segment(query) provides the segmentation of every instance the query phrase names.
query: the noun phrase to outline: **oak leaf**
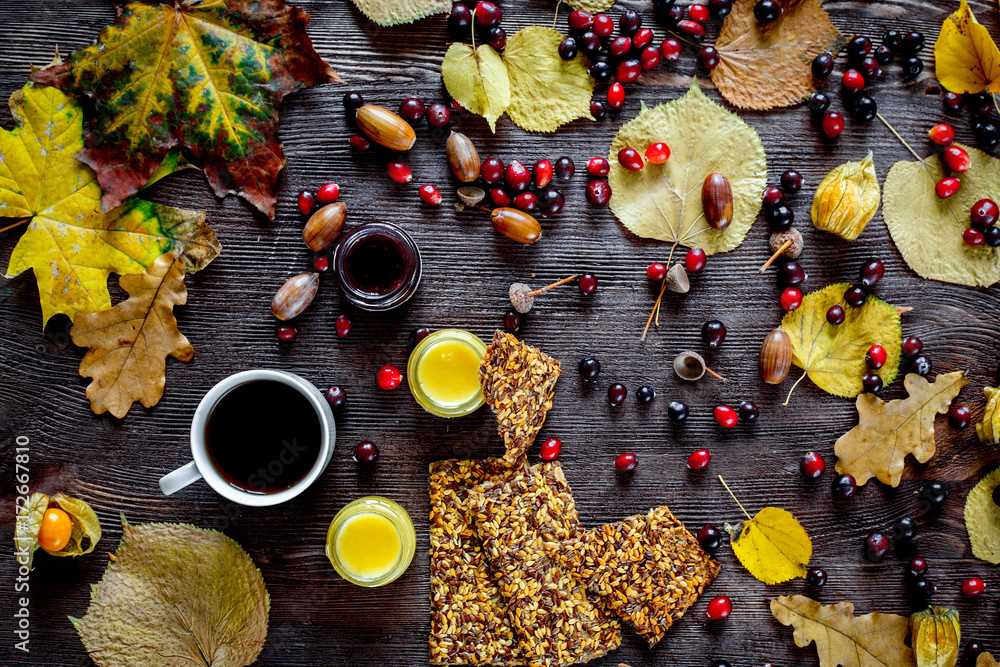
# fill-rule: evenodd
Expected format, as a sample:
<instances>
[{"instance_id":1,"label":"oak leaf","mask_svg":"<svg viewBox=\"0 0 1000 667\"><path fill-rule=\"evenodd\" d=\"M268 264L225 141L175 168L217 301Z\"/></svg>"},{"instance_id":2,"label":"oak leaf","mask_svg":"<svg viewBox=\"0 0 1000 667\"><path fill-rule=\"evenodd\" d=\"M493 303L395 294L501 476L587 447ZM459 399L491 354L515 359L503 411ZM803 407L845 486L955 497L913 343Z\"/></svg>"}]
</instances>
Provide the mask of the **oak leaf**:
<instances>
[{"instance_id":1,"label":"oak leaf","mask_svg":"<svg viewBox=\"0 0 1000 667\"><path fill-rule=\"evenodd\" d=\"M18 508L15 530L15 552L18 556L27 552L27 568L32 569L34 552L40 547L38 537L46 510L53 506L66 512L70 519L72 527L72 533L66 545L58 551L45 551L51 555L63 557L74 557L88 554L93 551L100 538L102 533L98 517L92 508L85 501L69 497L59 492L51 496L40 493L31 494L26 503Z\"/></svg>"},{"instance_id":2,"label":"oak leaf","mask_svg":"<svg viewBox=\"0 0 1000 667\"><path fill-rule=\"evenodd\" d=\"M935 64L935 73L942 86L947 90L958 93L1000 92L1000 52L986 28L977 21L966 1L961 0L959 9L945 20L934 46Z\"/></svg>"},{"instance_id":3,"label":"oak leaf","mask_svg":"<svg viewBox=\"0 0 1000 667\"><path fill-rule=\"evenodd\" d=\"M795 645L802 648L815 641L820 667L916 667L913 652L904 642L909 630L909 618L877 612L855 617L853 604L846 600L833 605L824 605L805 596L781 596L769 602L772 615L781 624L793 627Z\"/></svg>"},{"instance_id":4,"label":"oak leaf","mask_svg":"<svg viewBox=\"0 0 1000 667\"><path fill-rule=\"evenodd\" d=\"M80 104L55 88L29 83L11 96L10 104L16 127L11 131L0 129L0 217L31 220L11 254L6 275L10 279L31 268L37 280L44 325L54 314L63 313L74 319L78 314L102 311L111 306L107 285L109 273L130 274L141 273L166 251L181 254L190 273L206 266L221 250L213 230L206 225L204 212L182 210L133 198L103 214L100 210L101 190L91 169L73 157L83 146L83 114ZM181 165L176 152L170 154L152 178L156 180Z\"/></svg>"},{"instance_id":5,"label":"oak leaf","mask_svg":"<svg viewBox=\"0 0 1000 667\"><path fill-rule=\"evenodd\" d=\"M442 78L449 93L462 107L475 114L483 116L494 133L496 120L505 112L510 104L511 96L510 82L506 66L498 53L490 45L482 45L474 49L469 45L461 43L453 43L448 49L442 64Z\"/></svg>"},{"instance_id":6,"label":"oak leaf","mask_svg":"<svg viewBox=\"0 0 1000 667\"><path fill-rule=\"evenodd\" d=\"M83 618L70 618L92 660L100 667L176 667L180 665L203 665L207 667L242 667L254 663L264 644L268 626L269 598L261 573L240 545L222 533L185 524L163 524L129 525L123 517L123 537L100 582L92 587L90 604Z\"/></svg>"},{"instance_id":7,"label":"oak leaf","mask_svg":"<svg viewBox=\"0 0 1000 667\"><path fill-rule=\"evenodd\" d=\"M993 501L992 493L1000 484L1000 468L997 468L982 478L969 493L964 508L964 520L973 555L977 558L996 565L1000 564L1000 508Z\"/></svg>"},{"instance_id":8,"label":"oak leaf","mask_svg":"<svg viewBox=\"0 0 1000 667\"><path fill-rule=\"evenodd\" d=\"M854 397L863 391L862 376L868 371L865 357L868 350L874 344L881 344L887 350L887 359L882 368L876 371L886 386L896 378L901 351L901 328L899 314L900 310L874 297L869 297L862 307L854 308L847 305L843 296L850 284L833 284L821 290L805 295L799 308L786 314L782 321L782 328L790 338L793 354L793 363L804 371L817 386L827 392L842 397ZM826 315L832 305L842 305L847 317L839 326L827 323Z\"/></svg>"},{"instance_id":9,"label":"oak leaf","mask_svg":"<svg viewBox=\"0 0 1000 667\"><path fill-rule=\"evenodd\" d=\"M954 609L936 606L932 606L923 610L913 613L910 620L912 635L911 644L918 667L954 667L958 661L961 636L958 612Z\"/></svg>"},{"instance_id":10,"label":"oak leaf","mask_svg":"<svg viewBox=\"0 0 1000 667\"><path fill-rule=\"evenodd\" d=\"M108 211L142 188L172 148L184 147L202 167L217 196L236 193L273 219L277 176L285 161L278 133L278 106L286 95L306 87L340 79L316 53L306 33L309 14L280 0L180 0L156 5L134 3L119 7L115 22L100 34L97 44L69 55L66 62L32 74L32 80L92 98L97 114L78 157L94 169L103 190L102 211Z\"/></svg>"},{"instance_id":11,"label":"oak leaf","mask_svg":"<svg viewBox=\"0 0 1000 667\"><path fill-rule=\"evenodd\" d=\"M826 176L816 190L811 211L812 222L819 229L833 233L847 240L854 240L860 235L878 210L880 199L880 190L871 150L861 162L847 162L837 167Z\"/></svg>"},{"instance_id":12,"label":"oak leaf","mask_svg":"<svg viewBox=\"0 0 1000 667\"><path fill-rule=\"evenodd\" d=\"M873 477L894 487L899 485L907 454L912 454L919 463L926 463L935 453L934 423L936 415L948 412L951 402L969 382L962 370L939 376L932 382L914 373L908 374L903 382L909 397L886 402L869 392L857 397L859 424L837 440L835 450L837 457L836 472L853 475L860 486Z\"/></svg>"},{"instance_id":13,"label":"oak leaf","mask_svg":"<svg viewBox=\"0 0 1000 667\"><path fill-rule=\"evenodd\" d=\"M443 14L448 12L452 5L452 0L353 0L354 3L364 15L379 25L388 26L409 23L434 14Z\"/></svg>"},{"instance_id":14,"label":"oak leaf","mask_svg":"<svg viewBox=\"0 0 1000 667\"><path fill-rule=\"evenodd\" d=\"M935 185L944 175L940 159L936 154L918 162L898 161L890 170L883 185L883 216L892 238L907 264L921 277L962 285L987 287L1000 280L1000 250L987 245L971 246L964 242L962 235L968 226L969 212L977 200L995 196L1000 187L1000 161L981 151L967 146L962 146L970 156L972 167L961 175L962 186L957 193L945 199L936 196Z\"/></svg>"},{"instance_id":15,"label":"oak leaf","mask_svg":"<svg viewBox=\"0 0 1000 667\"><path fill-rule=\"evenodd\" d=\"M761 206L760 193L766 184L766 158L759 134L734 114L707 98L693 79L689 92L680 98L649 109L643 104L638 115L620 128L609 149L610 174L609 181L612 189L611 208L622 224L636 235L688 246L700 246L710 255L739 247L756 218ZM734 198L732 223L720 232L712 228L705 219L701 193L704 179L712 172L721 172L729 180ZM642 151L653 142L666 142L671 148L670 158L663 164L648 163L640 172L625 170L616 157L622 148L632 147Z\"/></svg>"},{"instance_id":16,"label":"oak leaf","mask_svg":"<svg viewBox=\"0 0 1000 667\"><path fill-rule=\"evenodd\" d=\"M982 419L980 423L976 424L976 431L979 438L984 444L996 445L1000 444L1000 387L984 387L984 394L987 400Z\"/></svg>"},{"instance_id":17,"label":"oak leaf","mask_svg":"<svg viewBox=\"0 0 1000 667\"><path fill-rule=\"evenodd\" d=\"M124 417L134 401L141 401L146 408L157 404L162 395L165 384L165 360L168 355L182 361L190 361L195 350L179 330L173 311L173 306L185 304L187 298L182 261L170 253L160 256L144 274L123 276L119 284L131 297L104 312L77 316L70 333L74 345L90 348L80 363L79 375L93 379L86 391L93 413L98 414L109 411L118 418Z\"/></svg>"},{"instance_id":18,"label":"oak leaf","mask_svg":"<svg viewBox=\"0 0 1000 667\"><path fill-rule=\"evenodd\" d=\"M723 97L738 108L763 110L799 104L816 89L810 65L816 56L827 51L836 53L846 40L831 21L818 0L791 0L782 3L784 12L774 23L760 23L753 14L756 0L736 0L723 25L715 44L721 60L709 75Z\"/></svg>"}]
</instances>

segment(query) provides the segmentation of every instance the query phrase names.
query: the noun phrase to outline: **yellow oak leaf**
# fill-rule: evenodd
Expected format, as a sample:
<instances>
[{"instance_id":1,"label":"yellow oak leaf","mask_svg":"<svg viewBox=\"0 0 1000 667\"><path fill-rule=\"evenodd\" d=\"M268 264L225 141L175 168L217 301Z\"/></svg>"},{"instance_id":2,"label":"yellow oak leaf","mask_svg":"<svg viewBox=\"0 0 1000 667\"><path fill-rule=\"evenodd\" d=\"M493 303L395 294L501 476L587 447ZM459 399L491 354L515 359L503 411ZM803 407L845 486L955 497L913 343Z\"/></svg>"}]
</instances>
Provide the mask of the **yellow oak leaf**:
<instances>
[{"instance_id":1,"label":"yellow oak leaf","mask_svg":"<svg viewBox=\"0 0 1000 667\"><path fill-rule=\"evenodd\" d=\"M811 211L812 222L819 229L833 233L847 240L854 240L861 234L878 209L880 201L880 190L871 150L861 162L847 162L834 169L825 177L816 190Z\"/></svg>"},{"instance_id":2,"label":"yellow oak leaf","mask_svg":"<svg viewBox=\"0 0 1000 667\"><path fill-rule=\"evenodd\" d=\"M101 190L93 171L74 157L83 146L83 113L79 104L56 88L30 83L11 96L10 105L17 126L11 131L0 128L0 218L26 218L28 225L12 253L6 274L9 279L31 268L38 284L44 324L54 315L62 312L74 319L78 314L105 310L111 306L106 282L111 271L121 274L141 273L166 251L182 254L188 271L193 273L209 263L221 250L213 230L206 224L204 212L188 211L133 198L106 213L100 213ZM175 152L153 176L154 180L180 166Z\"/></svg>"},{"instance_id":3,"label":"yellow oak leaf","mask_svg":"<svg viewBox=\"0 0 1000 667\"><path fill-rule=\"evenodd\" d=\"M499 54L490 45L482 45L474 49L465 43L453 43L448 49L442 64L442 77L449 94L466 109L485 118L491 130L495 132L496 120L507 110L511 100L511 90L507 69Z\"/></svg>"},{"instance_id":4,"label":"yellow oak leaf","mask_svg":"<svg viewBox=\"0 0 1000 667\"><path fill-rule=\"evenodd\" d=\"M912 614L910 621L912 636L911 644L918 667L954 667L958 661L961 636L958 612L954 609L936 606L932 606Z\"/></svg>"},{"instance_id":5,"label":"yellow oak leaf","mask_svg":"<svg viewBox=\"0 0 1000 667\"><path fill-rule=\"evenodd\" d=\"M782 596L769 602L773 617L780 623L794 628L794 640L797 647L805 647L815 641L820 667L917 667L913 652L904 642L909 632L909 619L894 614L872 613L855 617L853 604L846 600L833 605L824 605L805 596Z\"/></svg>"},{"instance_id":6,"label":"yellow oak leaf","mask_svg":"<svg viewBox=\"0 0 1000 667\"><path fill-rule=\"evenodd\" d=\"M868 372L865 357L868 350L874 344L881 344L887 350L887 359L882 368L876 371L886 386L896 378L901 351L901 327L898 309L874 297L869 297L863 306L855 309L847 304L843 295L851 286L847 284L834 284L805 296L799 308L786 314L782 321L782 328L790 338L793 352L793 362L821 389L837 396L852 398L863 391L862 376ZM830 325L825 316L832 305L842 305L847 317L841 325Z\"/></svg>"},{"instance_id":7,"label":"yellow oak leaf","mask_svg":"<svg viewBox=\"0 0 1000 667\"><path fill-rule=\"evenodd\" d=\"M863 485L872 477L895 488L900 482L907 454L912 454L920 464L926 462L935 454L934 423L936 415L948 412L950 404L968 382L962 370L939 376L932 382L914 373L908 374L903 382L909 397L887 402L868 392L857 397L859 424L837 440L834 447L837 457L836 472L853 475L859 485Z\"/></svg>"},{"instance_id":8,"label":"yellow oak leaf","mask_svg":"<svg viewBox=\"0 0 1000 667\"><path fill-rule=\"evenodd\" d=\"M987 402L981 422L976 425L976 431L979 438L984 444L996 445L1000 444L1000 387L985 387L984 392Z\"/></svg>"},{"instance_id":9,"label":"yellow oak leaf","mask_svg":"<svg viewBox=\"0 0 1000 667\"><path fill-rule=\"evenodd\" d=\"M993 500L993 492L1000 484L1000 468L997 468L982 478L969 493L964 508L964 519L973 554L977 558L996 565L1000 563L1000 508Z\"/></svg>"},{"instance_id":10,"label":"yellow oak leaf","mask_svg":"<svg viewBox=\"0 0 1000 667\"><path fill-rule=\"evenodd\" d=\"M75 345L90 348L80 363L80 376L93 378L86 392L95 415L108 411L120 418L124 417L134 401L141 401L145 407L152 407L161 398L165 384L165 361L167 354L181 361L190 361L195 350L179 330L173 311L173 306L186 304L183 263L178 257L168 253L160 257L144 274L123 276L119 284L131 297L107 311L77 316L70 334Z\"/></svg>"},{"instance_id":11,"label":"yellow oak leaf","mask_svg":"<svg viewBox=\"0 0 1000 667\"><path fill-rule=\"evenodd\" d=\"M934 48L936 77L945 89L957 93L1000 92L1000 52L986 28L977 21L966 1L962 0L959 9L944 21Z\"/></svg>"}]
</instances>

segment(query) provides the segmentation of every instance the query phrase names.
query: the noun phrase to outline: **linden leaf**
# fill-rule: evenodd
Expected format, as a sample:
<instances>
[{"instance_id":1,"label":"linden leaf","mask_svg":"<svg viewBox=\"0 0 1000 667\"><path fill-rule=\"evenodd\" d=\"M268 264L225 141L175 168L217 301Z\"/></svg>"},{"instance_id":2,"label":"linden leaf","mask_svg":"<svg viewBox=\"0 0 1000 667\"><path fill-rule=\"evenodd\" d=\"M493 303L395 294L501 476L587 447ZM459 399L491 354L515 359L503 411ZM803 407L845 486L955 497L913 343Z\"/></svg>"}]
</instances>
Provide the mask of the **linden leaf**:
<instances>
[{"instance_id":1,"label":"linden leaf","mask_svg":"<svg viewBox=\"0 0 1000 667\"><path fill-rule=\"evenodd\" d=\"M991 653L981 653L978 657L974 667L1000 667L1000 663L995 659Z\"/></svg>"},{"instance_id":2,"label":"linden leaf","mask_svg":"<svg viewBox=\"0 0 1000 667\"><path fill-rule=\"evenodd\" d=\"M725 20L715 44L720 56L719 65L711 71L710 77L724 98L738 108L763 110L799 104L816 89L811 69L812 60L825 50L836 54L846 40L831 21L818 0L792 0L782 3L784 11L781 18L770 24L758 22L754 15L755 0L736 0L729 15Z\"/></svg>"},{"instance_id":3,"label":"linden leaf","mask_svg":"<svg viewBox=\"0 0 1000 667\"><path fill-rule=\"evenodd\" d=\"M894 487L899 485L907 454L912 454L919 463L925 463L935 454L934 423L936 415L948 412L951 402L969 382L962 370L938 376L932 383L915 373L908 374L903 382L909 397L887 402L868 392L857 397L859 424L837 440L834 450L837 456L836 471L853 475L860 486L873 477Z\"/></svg>"},{"instance_id":4,"label":"linden leaf","mask_svg":"<svg viewBox=\"0 0 1000 667\"><path fill-rule=\"evenodd\" d=\"M766 161L763 147L757 132L738 117L707 98L693 79L690 89L682 98L648 109L644 104L636 117L621 127L611 145L608 158L611 165L609 180L612 189L611 208L620 221L636 235L688 246L700 246L710 255L739 247L756 218L761 206L760 193L766 184ZM713 229L705 219L701 196L703 181L712 172L720 172L728 178L734 196L733 221L723 232ZM666 142L671 150L671 157L661 165L649 163L638 173L620 167L617 156L621 149L630 146L642 151L653 142Z\"/></svg>"},{"instance_id":5,"label":"linden leaf","mask_svg":"<svg viewBox=\"0 0 1000 667\"><path fill-rule=\"evenodd\" d=\"M1000 387L995 388L985 387L984 392L987 402L981 422L976 425L976 431L979 438L984 444L1000 445Z\"/></svg>"},{"instance_id":6,"label":"linden leaf","mask_svg":"<svg viewBox=\"0 0 1000 667\"><path fill-rule=\"evenodd\" d=\"M593 14L596 13L605 11L611 8L614 4L616 0L568 0L568 4L575 9L579 9L587 11Z\"/></svg>"},{"instance_id":7,"label":"linden leaf","mask_svg":"<svg viewBox=\"0 0 1000 667\"><path fill-rule=\"evenodd\" d=\"M977 558L996 565L1000 563L1000 506L993 502L992 493L1000 484L1000 467L983 477L969 493L964 508L964 519L973 554Z\"/></svg>"},{"instance_id":8,"label":"linden leaf","mask_svg":"<svg viewBox=\"0 0 1000 667\"><path fill-rule=\"evenodd\" d=\"M811 212L813 224L819 229L833 233L847 240L854 240L860 235L879 207L880 193L878 180L874 165L872 151L860 162L848 162L839 166L830 172L822 181L816 191Z\"/></svg>"},{"instance_id":9,"label":"linden leaf","mask_svg":"<svg viewBox=\"0 0 1000 667\"><path fill-rule=\"evenodd\" d=\"M94 169L104 193L101 210L108 211L142 188L173 146L185 147L203 169L217 196L236 192L273 219L277 176L285 161L278 135L278 106L286 95L307 87L340 79L316 53L306 33L309 14L280 0L186 0L154 5L134 3L119 7L116 21L102 32L96 45L69 55L66 62L32 74L32 80L92 98L97 114L79 158Z\"/></svg>"},{"instance_id":10,"label":"linden leaf","mask_svg":"<svg viewBox=\"0 0 1000 667\"><path fill-rule=\"evenodd\" d=\"M960 8L944 21L934 48L936 76L944 88L957 93L1000 92L1000 52L986 28L978 23L965 0L961 0Z\"/></svg>"},{"instance_id":11,"label":"linden leaf","mask_svg":"<svg viewBox=\"0 0 1000 667\"><path fill-rule=\"evenodd\" d=\"M1000 250L987 245L971 246L963 241L962 234L968 226L969 212L975 202L986 197L993 197L1000 188L1000 161L977 149L962 146L970 156L972 167L961 175L962 187L951 197L943 199L936 196L935 185L944 175L939 156L933 155L919 162L899 161L890 170L883 185L883 216L894 242L908 265L921 277L963 285L988 287L1000 280Z\"/></svg>"},{"instance_id":12,"label":"linden leaf","mask_svg":"<svg viewBox=\"0 0 1000 667\"><path fill-rule=\"evenodd\" d=\"M91 600L84 618L70 618L92 660L100 667L175 667L181 665L201 665L215 667L242 667L254 663L264 644L268 625L269 597L260 571L239 544L218 531L201 529L185 524L165 524L129 525L123 518L123 539L99 583L92 587Z\"/></svg>"},{"instance_id":13,"label":"linden leaf","mask_svg":"<svg viewBox=\"0 0 1000 667\"><path fill-rule=\"evenodd\" d=\"M961 636L958 611L954 609L936 606L932 606L920 611L913 613L910 620L912 635L911 644L918 667L955 667L959 656L959 647Z\"/></svg>"},{"instance_id":14,"label":"linden leaf","mask_svg":"<svg viewBox=\"0 0 1000 667\"><path fill-rule=\"evenodd\" d=\"M144 274L124 276L120 279L120 287L130 294L129 298L110 309L97 313L77 316L70 334L75 345L90 348L80 363L79 375L93 379L86 391L95 415L108 411L119 418L124 417L134 401L141 401L146 408L157 404L162 395L165 384L165 360L168 355L185 362L193 357L194 349L179 329L172 311L174 306L185 304L187 296L182 262L170 253L160 257Z\"/></svg>"},{"instance_id":15,"label":"linden leaf","mask_svg":"<svg viewBox=\"0 0 1000 667\"><path fill-rule=\"evenodd\" d=\"M28 502L18 508L15 532L15 553L20 563L32 569L34 552L39 548L38 537L46 510L51 506L64 510L70 518L72 526L72 532L68 543L58 551L45 551L51 555L63 557L74 557L87 554L93 551L102 534L100 524L96 514L87 502L56 493L53 497L40 493L34 493L29 497Z\"/></svg>"},{"instance_id":16,"label":"linden leaf","mask_svg":"<svg viewBox=\"0 0 1000 667\"><path fill-rule=\"evenodd\" d=\"M453 43L449 48L442 63L442 77L449 94L466 109L485 118L491 130L495 132L495 123L508 107L511 100L511 92L507 69L499 54L490 45L481 45L474 50L471 46L461 43Z\"/></svg>"},{"instance_id":17,"label":"linden leaf","mask_svg":"<svg viewBox=\"0 0 1000 667\"><path fill-rule=\"evenodd\" d=\"M585 56L579 55L571 60L563 60L558 53L559 45L565 37L554 29L542 26L529 26L514 34L507 42L503 58L510 81L510 104L506 111L513 122L523 129L536 132L552 132L562 125L578 118L594 119L590 113L590 105L595 83L588 73L589 62Z\"/></svg>"},{"instance_id":18,"label":"linden leaf","mask_svg":"<svg viewBox=\"0 0 1000 667\"><path fill-rule=\"evenodd\" d=\"M805 296L799 308L786 314L782 321L782 328L790 338L793 352L793 361L820 389L837 396L852 398L863 391L862 376L868 372L865 357L868 350L874 344L881 344L887 350L887 359L883 367L876 372L887 386L896 378L901 351L901 328L898 309L874 297L869 297L862 307L854 308L847 305L843 297L845 291L852 286L846 284L834 284ZM826 312L836 303L845 308L846 320L837 326L827 323Z\"/></svg>"},{"instance_id":19,"label":"linden leaf","mask_svg":"<svg viewBox=\"0 0 1000 667\"><path fill-rule=\"evenodd\" d=\"M121 274L140 273L168 250L183 255L188 272L195 272L209 263L221 250L213 230L206 225L204 212L188 211L133 198L105 213L100 212L101 190L90 168L73 158L83 146L83 115L80 105L58 89L29 83L11 97L10 105L17 126L13 131L0 129L0 217L30 218L28 226L11 254L6 277L12 278L31 268L37 278L44 325L54 314L63 313L74 319L78 314L105 310L111 306L106 282L111 271ZM153 176L159 178L168 170L181 166L174 152Z\"/></svg>"},{"instance_id":20,"label":"linden leaf","mask_svg":"<svg viewBox=\"0 0 1000 667\"><path fill-rule=\"evenodd\" d=\"M453 0L353 0L354 3L364 15L379 25L388 26L409 23L431 15L447 13L451 8Z\"/></svg>"},{"instance_id":21,"label":"linden leaf","mask_svg":"<svg viewBox=\"0 0 1000 667\"><path fill-rule=\"evenodd\" d=\"M916 667L913 651L904 643L909 630L909 618L892 614L872 613L855 617L853 603L845 601L832 605L824 605L805 596L782 596L769 602L772 615L781 624L793 627L795 645L802 648L815 641L820 667Z\"/></svg>"}]
</instances>

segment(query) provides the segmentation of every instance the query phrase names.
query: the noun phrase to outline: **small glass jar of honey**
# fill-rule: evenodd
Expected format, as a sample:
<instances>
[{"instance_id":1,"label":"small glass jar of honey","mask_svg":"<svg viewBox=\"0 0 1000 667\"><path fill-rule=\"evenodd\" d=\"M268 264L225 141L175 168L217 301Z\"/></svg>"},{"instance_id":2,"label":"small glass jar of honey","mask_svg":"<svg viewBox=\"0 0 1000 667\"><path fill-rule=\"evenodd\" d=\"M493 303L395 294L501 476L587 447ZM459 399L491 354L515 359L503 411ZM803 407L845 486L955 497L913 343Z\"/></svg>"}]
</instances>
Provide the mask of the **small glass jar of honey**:
<instances>
[{"instance_id":1,"label":"small glass jar of honey","mask_svg":"<svg viewBox=\"0 0 1000 667\"><path fill-rule=\"evenodd\" d=\"M409 358L406 375L409 388L416 401L430 413L444 417L459 417L472 413L484 404L485 400L479 382L478 370L486 350L486 345L481 339L470 332L458 329L444 329L433 332L424 338L414 349Z\"/></svg>"},{"instance_id":2,"label":"small glass jar of honey","mask_svg":"<svg viewBox=\"0 0 1000 667\"><path fill-rule=\"evenodd\" d=\"M353 501L340 510L331 523L327 534L326 554L338 574L351 583L365 587L376 587L386 585L401 576L409 566L414 556L416 539L414 525L406 510L393 501L379 496L366 496Z\"/></svg>"}]
</instances>

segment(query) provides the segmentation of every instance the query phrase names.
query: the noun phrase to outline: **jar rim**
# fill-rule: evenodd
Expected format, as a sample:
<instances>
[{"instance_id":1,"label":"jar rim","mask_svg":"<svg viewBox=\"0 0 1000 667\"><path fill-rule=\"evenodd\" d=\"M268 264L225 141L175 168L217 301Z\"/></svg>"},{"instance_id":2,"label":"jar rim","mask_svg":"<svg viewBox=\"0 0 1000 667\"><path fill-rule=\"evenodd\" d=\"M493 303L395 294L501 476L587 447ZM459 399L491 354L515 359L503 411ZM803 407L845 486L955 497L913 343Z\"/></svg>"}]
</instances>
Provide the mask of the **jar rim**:
<instances>
[{"instance_id":1,"label":"jar rim","mask_svg":"<svg viewBox=\"0 0 1000 667\"><path fill-rule=\"evenodd\" d=\"M353 584L364 587L379 587L390 583L398 578L409 568L415 553L416 534L412 519L404 508L393 500L379 496L365 496L350 502L337 513L331 522L327 533L326 546L326 554L337 573L345 580ZM341 563L336 548L336 541L339 532L353 517L367 513L376 514L385 518L393 525L400 539L400 555L393 567L381 576L368 579L356 576Z\"/></svg>"},{"instance_id":2,"label":"jar rim","mask_svg":"<svg viewBox=\"0 0 1000 667\"><path fill-rule=\"evenodd\" d=\"M334 253L334 270L341 290L350 302L361 309L373 311L388 310L400 306L412 297L419 285L422 277L422 256L419 248L412 237L403 229L391 223L379 221L371 221L357 226L345 232ZM347 255L356 244L376 232L380 232L396 240L403 247L406 266L403 276L398 285L383 294L375 294L357 289L347 277L345 266Z\"/></svg>"},{"instance_id":3,"label":"jar rim","mask_svg":"<svg viewBox=\"0 0 1000 667\"><path fill-rule=\"evenodd\" d=\"M418 379L418 366L424 355L434 346L444 341L458 341L474 351L481 361L486 352L487 346L483 340L471 332L456 328L448 328L435 331L429 334L415 347L408 360L406 377L410 392L419 405L432 414L447 418L457 418L473 413L486 403L482 390L461 405L443 405L434 401L422 388Z\"/></svg>"}]
</instances>

